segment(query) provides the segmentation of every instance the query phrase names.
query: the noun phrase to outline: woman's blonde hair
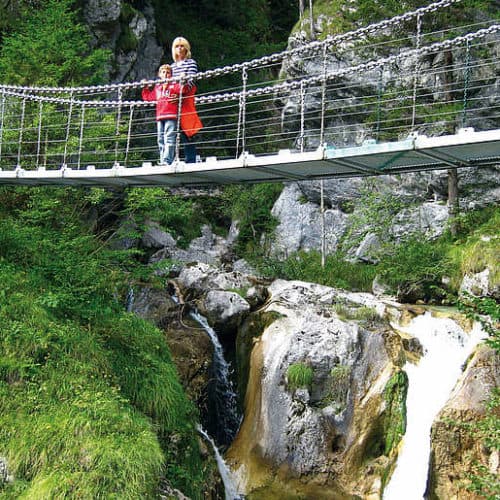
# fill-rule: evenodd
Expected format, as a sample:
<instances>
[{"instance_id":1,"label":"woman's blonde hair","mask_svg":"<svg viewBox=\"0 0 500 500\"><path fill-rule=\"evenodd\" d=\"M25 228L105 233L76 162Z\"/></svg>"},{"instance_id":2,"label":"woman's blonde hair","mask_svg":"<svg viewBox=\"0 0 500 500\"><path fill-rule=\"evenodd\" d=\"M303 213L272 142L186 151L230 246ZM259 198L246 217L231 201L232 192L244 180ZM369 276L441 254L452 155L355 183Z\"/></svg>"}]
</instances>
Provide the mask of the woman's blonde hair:
<instances>
[{"instance_id":1,"label":"woman's blonde hair","mask_svg":"<svg viewBox=\"0 0 500 500\"><path fill-rule=\"evenodd\" d=\"M176 37L172 43L172 57L174 61L177 61L176 56L175 49L175 45L181 44L182 45L186 48L186 59L190 59L191 57L191 49L190 44L186 38L182 37Z\"/></svg>"}]
</instances>

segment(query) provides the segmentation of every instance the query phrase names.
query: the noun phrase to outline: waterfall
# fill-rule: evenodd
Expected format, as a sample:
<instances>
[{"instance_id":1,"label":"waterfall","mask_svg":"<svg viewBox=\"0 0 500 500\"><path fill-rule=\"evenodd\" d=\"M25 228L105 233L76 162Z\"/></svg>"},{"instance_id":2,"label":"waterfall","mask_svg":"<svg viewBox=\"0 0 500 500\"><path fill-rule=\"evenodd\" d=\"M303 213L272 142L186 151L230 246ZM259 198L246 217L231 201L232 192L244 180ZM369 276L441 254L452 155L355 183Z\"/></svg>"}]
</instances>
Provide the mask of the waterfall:
<instances>
[{"instance_id":1,"label":"waterfall","mask_svg":"<svg viewBox=\"0 0 500 500\"><path fill-rule=\"evenodd\" d=\"M134 304L135 296L133 287L130 286L127 293L126 300L126 310L127 312L131 312Z\"/></svg>"},{"instance_id":2,"label":"waterfall","mask_svg":"<svg viewBox=\"0 0 500 500\"><path fill-rule=\"evenodd\" d=\"M237 396L233 389L233 387L230 377L230 368L228 362L225 360L222 346L215 331L209 325L205 317L200 314L196 311L191 311L190 316L203 327L211 339L214 349L213 362L212 367L214 374L212 381L216 421L214 431L216 440L219 445L229 445L233 440L239 427L240 421L237 409Z\"/></svg>"},{"instance_id":3,"label":"waterfall","mask_svg":"<svg viewBox=\"0 0 500 500\"><path fill-rule=\"evenodd\" d=\"M475 324L471 334L465 333L457 323L449 318L434 318L429 311L417 317L406 327L396 326L400 331L404 331L419 339L425 352L417 365L407 362L404 368L408 375L409 384L407 398L407 426L395 469L383 494L383 500L423 500L425 492L428 472L430 449L430 430L435 417L444 405L462 372L462 366L475 347L485 335L479 324Z\"/></svg>"},{"instance_id":4,"label":"waterfall","mask_svg":"<svg viewBox=\"0 0 500 500\"><path fill-rule=\"evenodd\" d=\"M225 490L225 500L236 500L244 498L243 496L239 495L233 480L232 474L230 470L221 455L217 447L212 439L204 430L201 426L198 426L197 429L200 434L210 443L214 451L219 472L223 482Z\"/></svg>"}]
</instances>

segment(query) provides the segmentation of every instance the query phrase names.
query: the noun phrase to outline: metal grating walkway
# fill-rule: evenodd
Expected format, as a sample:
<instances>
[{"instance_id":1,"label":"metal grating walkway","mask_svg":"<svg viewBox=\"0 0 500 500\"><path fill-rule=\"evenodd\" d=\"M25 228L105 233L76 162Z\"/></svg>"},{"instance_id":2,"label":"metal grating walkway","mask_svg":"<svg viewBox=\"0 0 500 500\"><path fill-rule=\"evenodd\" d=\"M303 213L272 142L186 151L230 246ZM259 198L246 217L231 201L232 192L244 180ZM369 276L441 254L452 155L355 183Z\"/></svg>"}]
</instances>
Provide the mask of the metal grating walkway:
<instances>
[{"instance_id":1,"label":"metal grating walkway","mask_svg":"<svg viewBox=\"0 0 500 500\"><path fill-rule=\"evenodd\" d=\"M337 148L328 146L309 152L281 151L276 154L257 156L245 153L236 159L217 160L215 156L191 165L180 161L168 166L154 166L148 162L139 167L125 167L118 164L110 168L96 168L92 166L77 170L72 168L26 170L19 168L9 171L0 171L0 184L17 185L54 185L116 187L139 186L201 186L240 183L295 181L331 178L343 178L394 174L451 168L494 166L500 164L500 129L477 132L470 128L459 130L457 134L437 137L413 135L404 140L377 144L369 141L358 147Z\"/></svg>"}]
</instances>

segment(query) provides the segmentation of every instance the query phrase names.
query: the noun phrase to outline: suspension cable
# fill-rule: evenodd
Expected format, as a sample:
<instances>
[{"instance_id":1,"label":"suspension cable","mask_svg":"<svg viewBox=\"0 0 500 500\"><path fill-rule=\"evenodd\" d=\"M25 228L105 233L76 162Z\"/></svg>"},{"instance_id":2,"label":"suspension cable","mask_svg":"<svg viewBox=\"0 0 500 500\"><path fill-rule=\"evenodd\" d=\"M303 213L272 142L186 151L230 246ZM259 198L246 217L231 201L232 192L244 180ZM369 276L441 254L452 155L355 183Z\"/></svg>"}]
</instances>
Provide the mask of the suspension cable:
<instances>
[{"instance_id":1,"label":"suspension cable","mask_svg":"<svg viewBox=\"0 0 500 500\"><path fill-rule=\"evenodd\" d=\"M244 67L242 71L242 90L240 95L239 104L238 122L236 146L236 159L239 155L239 146L241 140L241 153L244 153L245 149L245 137L246 133L245 129L246 117L246 100L247 80L248 76L246 67Z\"/></svg>"},{"instance_id":2,"label":"suspension cable","mask_svg":"<svg viewBox=\"0 0 500 500\"><path fill-rule=\"evenodd\" d=\"M85 123L85 106L81 106L81 119L80 123L79 140L78 154L77 163L77 168L79 171L81 164L81 159L83 144L84 125Z\"/></svg>"},{"instance_id":3,"label":"suspension cable","mask_svg":"<svg viewBox=\"0 0 500 500\"><path fill-rule=\"evenodd\" d=\"M39 104L38 124L37 143L36 164L37 168L41 160L40 159L41 148L42 132L43 110L43 105L44 103L40 101Z\"/></svg>"},{"instance_id":4,"label":"suspension cable","mask_svg":"<svg viewBox=\"0 0 500 500\"><path fill-rule=\"evenodd\" d=\"M116 121L115 140L115 165L118 164L118 153L119 143L120 129L120 125L122 106L122 90L123 89L119 88L117 94L118 94L118 98L117 117Z\"/></svg>"},{"instance_id":5,"label":"suspension cable","mask_svg":"<svg viewBox=\"0 0 500 500\"><path fill-rule=\"evenodd\" d=\"M126 149L124 162L125 166L127 165L130 145L131 136L132 124L133 121L134 105L130 106L129 117L129 121L127 133Z\"/></svg>"},{"instance_id":6,"label":"suspension cable","mask_svg":"<svg viewBox=\"0 0 500 500\"><path fill-rule=\"evenodd\" d=\"M70 97L71 99L68 112L68 116L66 132L66 136L64 145L63 160L62 164L66 167L67 149L70 133L71 121L72 117L73 101L73 92L71 92Z\"/></svg>"},{"instance_id":7,"label":"suspension cable","mask_svg":"<svg viewBox=\"0 0 500 500\"><path fill-rule=\"evenodd\" d=\"M419 59L417 56L415 59L414 71L413 86L412 109L412 115L411 130L413 131L415 126L416 106L417 88L419 65ZM418 15L417 18L416 46L416 50L420 49L420 44L422 23L422 19L421 15Z\"/></svg>"},{"instance_id":8,"label":"suspension cable","mask_svg":"<svg viewBox=\"0 0 500 500\"><path fill-rule=\"evenodd\" d=\"M17 167L18 166L19 168L21 164L20 157L21 159L21 149L23 138L24 123L25 117L26 99L23 99L22 102L21 114L20 123L20 127L18 141Z\"/></svg>"},{"instance_id":9,"label":"suspension cable","mask_svg":"<svg viewBox=\"0 0 500 500\"><path fill-rule=\"evenodd\" d=\"M464 80L463 101L462 124L463 129L466 125L467 114L468 100L468 93L470 73L470 44L467 39L466 46L466 52L464 74Z\"/></svg>"},{"instance_id":10,"label":"suspension cable","mask_svg":"<svg viewBox=\"0 0 500 500\"><path fill-rule=\"evenodd\" d=\"M299 55L305 52L313 52L321 50L324 44L328 47L349 41L360 39L404 22L408 22L415 17L434 12L461 2L464 0L441 0L415 10L391 17L392 18L368 25L346 33L328 36L324 41L313 41L308 44L251 60L246 62L200 72L191 77L195 80L205 79L241 71L245 67L249 69L257 68L268 64L281 62L284 58L295 55ZM0 85L5 90L37 92L44 93L58 93L72 90L82 93L96 93L118 89L127 89L141 86L142 82L127 82L123 83L94 86L70 87L32 87L9 85ZM151 80L146 83L158 83L158 80Z\"/></svg>"},{"instance_id":11,"label":"suspension cable","mask_svg":"<svg viewBox=\"0 0 500 500\"><path fill-rule=\"evenodd\" d=\"M0 161L2 156L2 150L3 136L4 124L5 110L6 98L5 91L6 90L2 89L1 107L0 116Z\"/></svg>"}]
</instances>

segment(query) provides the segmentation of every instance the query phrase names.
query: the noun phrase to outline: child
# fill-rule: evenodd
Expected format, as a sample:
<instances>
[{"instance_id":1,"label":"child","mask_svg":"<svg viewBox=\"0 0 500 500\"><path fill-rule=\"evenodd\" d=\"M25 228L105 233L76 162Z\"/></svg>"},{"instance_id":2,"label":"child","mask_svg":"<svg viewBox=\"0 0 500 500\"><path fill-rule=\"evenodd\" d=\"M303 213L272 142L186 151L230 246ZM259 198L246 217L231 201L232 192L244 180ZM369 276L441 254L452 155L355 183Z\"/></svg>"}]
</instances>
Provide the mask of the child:
<instances>
[{"instance_id":1,"label":"child","mask_svg":"<svg viewBox=\"0 0 500 500\"><path fill-rule=\"evenodd\" d=\"M159 67L158 75L162 82L151 87L143 86L142 93L142 99L146 101L156 101L156 114L159 154L160 154L160 164L170 164L174 161L177 127L177 120L179 96L181 92L181 85L177 82L170 81L172 73L171 66L166 64Z\"/></svg>"}]
</instances>

